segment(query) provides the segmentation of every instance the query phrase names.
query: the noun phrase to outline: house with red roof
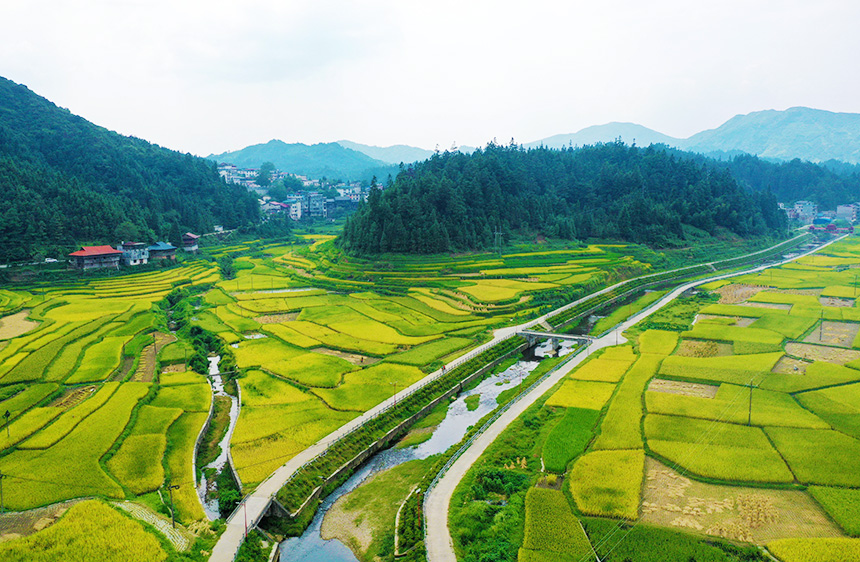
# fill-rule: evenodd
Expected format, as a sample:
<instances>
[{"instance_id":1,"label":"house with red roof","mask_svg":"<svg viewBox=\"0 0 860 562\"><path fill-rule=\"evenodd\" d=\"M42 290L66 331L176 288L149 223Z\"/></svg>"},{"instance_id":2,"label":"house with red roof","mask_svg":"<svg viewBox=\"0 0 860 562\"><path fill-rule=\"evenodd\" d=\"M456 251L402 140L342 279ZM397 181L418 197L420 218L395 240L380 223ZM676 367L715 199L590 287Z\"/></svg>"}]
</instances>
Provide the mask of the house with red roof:
<instances>
[{"instance_id":1,"label":"house with red roof","mask_svg":"<svg viewBox=\"0 0 860 562\"><path fill-rule=\"evenodd\" d=\"M78 251L69 254L69 263L72 268L84 270L100 268L118 268L123 252L107 245L101 246L84 246Z\"/></svg>"},{"instance_id":2,"label":"house with red roof","mask_svg":"<svg viewBox=\"0 0 860 562\"><path fill-rule=\"evenodd\" d=\"M182 246L184 251L191 252L198 252L198 240L200 236L187 231L186 233L182 235Z\"/></svg>"}]
</instances>

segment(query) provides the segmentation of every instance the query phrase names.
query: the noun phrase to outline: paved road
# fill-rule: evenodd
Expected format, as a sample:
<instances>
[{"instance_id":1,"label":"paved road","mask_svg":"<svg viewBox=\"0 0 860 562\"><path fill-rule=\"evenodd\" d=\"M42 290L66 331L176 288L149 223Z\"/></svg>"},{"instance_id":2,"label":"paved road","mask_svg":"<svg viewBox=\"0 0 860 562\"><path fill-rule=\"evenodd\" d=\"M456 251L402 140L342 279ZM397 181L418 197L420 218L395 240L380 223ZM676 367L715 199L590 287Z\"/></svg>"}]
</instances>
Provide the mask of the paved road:
<instances>
[{"instance_id":1,"label":"paved road","mask_svg":"<svg viewBox=\"0 0 860 562\"><path fill-rule=\"evenodd\" d=\"M513 421L592 353L600 349L626 342L623 332L668 304L684 292L696 286L718 280L756 272L790 262L810 254L843 238L843 236L815 249L781 262L687 283L673 290L653 305L633 316L602 337L590 343L585 352L579 354L551 375L541 384L517 402L478 437L471 445L453 464L432 490L427 498L425 521L427 532L427 562L457 562L448 526L448 516L451 498L456 487L469 469L487 448L507 427Z\"/></svg>"},{"instance_id":2,"label":"paved road","mask_svg":"<svg viewBox=\"0 0 860 562\"><path fill-rule=\"evenodd\" d=\"M321 453L332 443L394 404L418 388L441 376L442 371L438 370L386 400L328 435L281 466L240 503L239 507L227 521L225 530L216 544L209 559L212 562L232 562L244 538L246 531L252 529L262 517L267 509L271 499L298 469ZM522 330L531 328L545 321L550 315L627 284L631 280L626 280L586 296L546 315L520 325L507 327L496 330L491 341L477 348L465 356L447 365L448 370L469 358L495 345L500 341ZM661 272L653 275L661 275L667 272ZM679 271L687 268L680 268L673 271ZM615 344L614 335L611 343ZM592 347L599 342L592 342Z\"/></svg>"}]
</instances>

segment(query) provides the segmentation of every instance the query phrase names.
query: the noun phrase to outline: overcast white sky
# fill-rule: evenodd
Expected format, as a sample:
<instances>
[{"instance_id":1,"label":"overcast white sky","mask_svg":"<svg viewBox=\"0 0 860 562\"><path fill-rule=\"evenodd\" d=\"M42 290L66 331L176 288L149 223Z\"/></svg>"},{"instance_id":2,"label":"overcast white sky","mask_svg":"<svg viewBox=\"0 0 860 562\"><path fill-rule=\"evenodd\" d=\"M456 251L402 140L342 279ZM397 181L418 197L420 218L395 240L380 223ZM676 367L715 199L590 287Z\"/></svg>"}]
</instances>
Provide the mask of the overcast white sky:
<instances>
[{"instance_id":1,"label":"overcast white sky","mask_svg":"<svg viewBox=\"0 0 860 562\"><path fill-rule=\"evenodd\" d=\"M490 140L527 142L612 121L632 121L680 138L718 125L736 114L802 105L835 111L860 112L860 2L849 0L592 0L586 1L508 0L241 0L52 0L4 0L0 55L0 74L100 125L182 151L208 155L278 138L288 142L316 143L346 139L373 145L409 144L426 148L484 144Z\"/></svg>"}]
</instances>

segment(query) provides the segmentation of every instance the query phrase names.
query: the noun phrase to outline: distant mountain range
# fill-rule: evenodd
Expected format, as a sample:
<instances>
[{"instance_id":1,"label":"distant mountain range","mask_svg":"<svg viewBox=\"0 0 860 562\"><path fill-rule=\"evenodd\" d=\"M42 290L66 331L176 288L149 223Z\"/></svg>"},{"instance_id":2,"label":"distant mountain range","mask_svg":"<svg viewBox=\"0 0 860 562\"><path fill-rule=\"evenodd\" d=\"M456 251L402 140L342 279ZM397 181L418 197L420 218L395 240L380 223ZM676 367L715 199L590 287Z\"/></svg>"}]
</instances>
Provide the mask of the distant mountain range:
<instances>
[{"instance_id":1,"label":"distant mountain range","mask_svg":"<svg viewBox=\"0 0 860 562\"><path fill-rule=\"evenodd\" d=\"M717 128L700 132L686 139L673 137L637 124L616 122L584 128L576 133L560 134L524 144L527 149L542 146L550 148L591 145L619 140L640 146L660 144L717 158L724 158L744 154L756 155L763 159L788 161L796 158L813 162L837 161L860 165L860 114L833 112L802 107L795 107L783 111L769 110L736 116ZM366 145L347 140L311 145L274 140L264 144L254 145L241 150L214 155L208 158L229 162L241 167L259 167L263 162L272 161L279 169L309 176L348 179L363 179L375 175L381 179L389 174L396 175L398 165L425 160L434 154L433 150L405 145L382 147ZM474 151L474 147L458 147L458 151L469 154Z\"/></svg>"},{"instance_id":2,"label":"distant mountain range","mask_svg":"<svg viewBox=\"0 0 860 562\"><path fill-rule=\"evenodd\" d=\"M747 153L768 159L789 160L797 158L814 162L837 160L854 164L860 163L860 113L839 113L802 107L795 107L783 111L767 110L734 117L716 129L703 131L685 139L672 137L637 124L616 122L586 128L571 134L557 135L526 144L526 147L544 146L554 148L569 146L582 146L599 142L610 142L619 138L626 143L642 146L659 143L688 151L717 156Z\"/></svg>"}]
</instances>

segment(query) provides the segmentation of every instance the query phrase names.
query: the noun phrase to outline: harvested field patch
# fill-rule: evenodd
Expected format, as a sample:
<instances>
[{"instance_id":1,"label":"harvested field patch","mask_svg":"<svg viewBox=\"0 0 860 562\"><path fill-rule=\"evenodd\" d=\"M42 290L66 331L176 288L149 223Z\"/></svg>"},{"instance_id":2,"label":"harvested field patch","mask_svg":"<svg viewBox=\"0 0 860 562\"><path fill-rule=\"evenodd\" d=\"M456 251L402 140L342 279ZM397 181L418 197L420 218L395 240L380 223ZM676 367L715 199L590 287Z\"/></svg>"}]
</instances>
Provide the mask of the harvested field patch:
<instances>
[{"instance_id":1,"label":"harvested field patch","mask_svg":"<svg viewBox=\"0 0 860 562\"><path fill-rule=\"evenodd\" d=\"M719 288L713 291L720 295L719 304L736 304L744 302L749 298L760 292L764 287L758 286L742 284L730 284Z\"/></svg>"},{"instance_id":2,"label":"harvested field patch","mask_svg":"<svg viewBox=\"0 0 860 562\"><path fill-rule=\"evenodd\" d=\"M860 359L860 351L828 346L807 344L792 342L788 342L785 348L787 354L812 361L822 361L842 365L855 360Z\"/></svg>"},{"instance_id":3,"label":"harvested field patch","mask_svg":"<svg viewBox=\"0 0 860 562\"><path fill-rule=\"evenodd\" d=\"M350 353L342 351L329 349L327 348L320 347L309 350L313 352L340 358L360 366L368 366L377 363L381 359L354 353Z\"/></svg>"},{"instance_id":4,"label":"harvested field patch","mask_svg":"<svg viewBox=\"0 0 860 562\"><path fill-rule=\"evenodd\" d=\"M804 492L788 490L774 490L717 485L694 481L654 459L646 458L646 476L641 513L643 521L663 526L683 527L733 540L763 544L776 539L794 537L842 537L840 529L829 519L821 508Z\"/></svg>"},{"instance_id":5,"label":"harvested field patch","mask_svg":"<svg viewBox=\"0 0 860 562\"><path fill-rule=\"evenodd\" d=\"M299 314L298 312L291 312L293 313L277 314L265 315L254 318L258 323L263 324L280 324L280 323L293 321L297 319Z\"/></svg>"},{"instance_id":6,"label":"harvested field patch","mask_svg":"<svg viewBox=\"0 0 860 562\"><path fill-rule=\"evenodd\" d=\"M669 380L661 379L653 379L649 385L647 390L651 391L705 398L714 398L719 390L719 386Z\"/></svg>"},{"instance_id":7,"label":"harvested field patch","mask_svg":"<svg viewBox=\"0 0 860 562\"><path fill-rule=\"evenodd\" d=\"M757 302L746 302L745 306L778 310L790 311L792 305L788 304L773 303Z\"/></svg>"},{"instance_id":8,"label":"harvested field patch","mask_svg":"<svg viewBox=\"0 0 860 562\"><path fill-rule=\"evenodd\" d=\"M49 405L62 409L67 409L77 405L89 397L98 389L93 385L91 386L72 388L67 390L58 398Z\"/></svg>"},{"instance_id":9,"label":"harvested field patch","mask_svg":"<svg viewBox=\"0 0 860 562\"><path fill-rule=\"evenodd\" d=\"M860 329L860 324L852 323L830 321L824 320L821 325L817 326L804 341L808 343L812 343L837 346L842 347L851 347Z\"/></svg>"},{"instance_id":10,"label":"harvested field patch","mask_svg":"<svg viewBox=\"0 0 860 562\"><path fill-rule=\"evenodd\" d=\"M8 340L22 335L39 326L38 322L33 321L26 319L30 312L28 308L17 313L0 318L0 340Z\"/></svg>"},{"instance_id":11,"label":"harvested field patch","mask_svg":"<svg viewBox=\"0 0 860 562\"><path fill-rule=\"evenodd\" d=\"M784 356L775 365L772 370L773 373L782 374L789 374L804 375L809 364L810 363L800 360L785 356ZM787 350L788 352L794 355L792 352Z\"/></svg>"},{"instance_id":12,"label":"harvested field patch","mask_svg":"<svg viewBox=\"0 0 860 562\"><path fill-rule=\"evenodd\" d=\"M679 356L690 357L709 357L728 356L732 355L732 345L711 340L693 340L683 339L681 342L675 354Z\"/></svg>"},{"instance_id":13,"label":"harvested field patch","mask_svg":"<svg viewBox=\"0 0 860 562\"><path fill-rule=\"evenodd\" d=\"M850 299L833 297L820 297L819 302L824 306L836 307L849 308L854 306L854 300Z\"/></svg>"},{"instance_id":14,"label":"harvested field patch","mask_svg":"<svg viewBox=\"0 0 860 562\"><path fill-rule=\"evenodd\" d=\"M0 543L4 542L12 534L15 538L29 535L46 528L54 523L67 512L70 507L85 500L69 500L69 501L53 504L48 506L24 511L0 513Z\"/></svg>"}]
</instances>

